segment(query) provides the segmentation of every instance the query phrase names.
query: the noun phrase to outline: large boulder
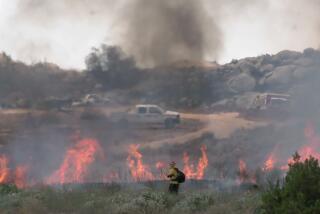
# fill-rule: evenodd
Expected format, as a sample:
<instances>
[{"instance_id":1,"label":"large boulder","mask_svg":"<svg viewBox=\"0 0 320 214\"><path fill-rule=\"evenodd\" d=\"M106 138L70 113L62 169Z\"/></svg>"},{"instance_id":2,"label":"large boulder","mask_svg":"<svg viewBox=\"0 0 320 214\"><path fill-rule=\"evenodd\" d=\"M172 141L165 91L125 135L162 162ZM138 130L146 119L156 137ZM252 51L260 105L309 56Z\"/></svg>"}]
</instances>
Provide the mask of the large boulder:
<instances>
[{"instance_id":1,"label":"large boulder","mask_svg":"<svg viewBox=\"0 0 320 214\"><path fill-rule=\"evenodd\" d=\"M311 58L307 57L301 57L294 61L294 64L298 66L302 66L304 67L311 66L315 63L314 62Z\"/></svg>"},{"instance_id":2,"label":"large boulder","mask_svg":"<svg viewBox=\"0 0 320 214\"><path fill-rule=\"evenodd\" d=\"M274 70L274 65L270 64L266 64L262 66L261 66L259 70L264 74L269 73Z\"/></svg>"},{"instance_id":3,"label":"large boulder","mask_svg":"<svg viewBox=\"0 0 320 214\"><path fill-rule=\"evenodd\" d=\"M241 72L249 74L251 74L255 73L255 72L257 69L254 64L253 65L250 61L249 63L249 60L242 60L244 61L240 61L238 65L240 70L241 70Z\"/></svg>"},{"instance_id":4,"label":"large boulder","mask_svg":"<svg viewBox=\"0 0 320 214\"><path fill-rule=\"evenodd\" d=\"M293 73L296 67L296 66L291 65L288 65L284 66L280 66L276 68L272 71L273 72L267 75L269 76L266 76L264 83L269 85L286 84L290 83L292 81L293 77Z\"/></svg>"},{"instance_id":5,"label":"large boulder","mask_svg":"<svg viewBox=\"0 0 320 214\"><path fill-rule=\"evenodd\" d=\"M301 57L302 54L300 52L285 50L283 51L282 51L275 55L274 56L273 58L277 60L277 61L288 62L295 60L300 57Z\"/></svg>"},{"instance_id":6,"label":"large boulder","mask_svg":"<svg viewBox=\"0 0 320 214\"><path fill-rule=\"evenodd\" d=\"M313 49L311 48L307 48L309 49L305 49L303 53L303 57L304 56L313 60L315 64L316 64L320 65L320 49L318 50Z\"/></svg>"},{"instance_id":7,"label":"large boulder","mask_svg":"<svg viewBox=\"0 0 320 214\"><path fill-rule=\"evenodd\" d=\"M233 77L228 81L228 85L230 90L237 93L241 93L249 91L251 91L255 88L256 84L256 80L250 74L246 73L242 73Z\"/></svg>"},{"instance_id":8,"label":"large boulder","mask_svg":"<svg viewBox=\"0 0 320 214\"><path fill-rule=\"evenodd\" d=\"M216 110L234 111L235 110L247 110L251 108L253 104L256 97L259 93L253 92L247 92L240 95L237 95L230 98L219 101L211 105L211 109Z\"/></svg>"},{"instance_id":9,"label":"large boulder","mask_svg":"<svg viewBox=\"0 0 320 214\"><path fill-rule=\"evenodd\" d=\"M319 51L316 50L312 48L308 48L303 51L303 55L307 57L313 57L319 55Z\"/></svg>"},{"instance_id":10,"label":"large boulder","mask_svg":"<svg viewBox=\"0 0 320 214\"><path fill-rule=\"evenodd\" d=\"M297 80L301 80L307 78L316 73L320 71L320 68L318 67L312 66L310 67L298 67L293 73L293 77Z\"/></svg>"}]
</instances>

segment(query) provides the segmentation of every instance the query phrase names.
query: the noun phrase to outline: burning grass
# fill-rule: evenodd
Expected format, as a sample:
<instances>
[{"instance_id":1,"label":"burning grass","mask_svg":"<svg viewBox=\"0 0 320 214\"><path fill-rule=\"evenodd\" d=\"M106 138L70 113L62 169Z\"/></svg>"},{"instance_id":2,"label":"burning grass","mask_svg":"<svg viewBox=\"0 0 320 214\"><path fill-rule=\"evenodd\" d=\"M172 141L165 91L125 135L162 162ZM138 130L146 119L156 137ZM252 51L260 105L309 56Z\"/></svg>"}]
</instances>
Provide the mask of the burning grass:
<instances>
[{"instance_id":1,"label":"burning grass","mask_svg":"<svg viewBox=\"0 0 320 214\"><path fill-rule=\"evenodd\" d=\"M201 146L201 151L202 157L199 158L198 164L196 170L194 164L190 164L190 158L188 154L186 153L184 153L183 157L184 167L183 171L185 172L187 180L188 179L195 179L200 180L204 178L204 174L206 169L208 166L208 158L206 150L207 150L206 146L204 145Z\"/></svg>"},{"instance_id":2,"label":"burning grass","mask_svg":"<svg viewBox=\"0 0 320 214\"><path fill-rule=\"evenodd\" d=\"M294 140L302 144L292 144L289 138L285 143L287 133L276 126L260 127L253 130L238 130L228 139L216 139L213 134L207 133L200 137L181 144L164 144L158 148L140 146L132 143L140 140L135 139L131 141L124 142L118 135L127 135L126 139L147 130L140 129L134 130L126 129L115 135L111 133L116 128L105 127L104 121L95 125L90 122L84 127L88 129L92 126L93 131L84 133L79 130L80 136L71 137L79 129L67 131L60 129L51 130L52 126L48 127L51 132L30 132L28 136L32 134L30 138L21 138L23 142L32 140L31 144L22 144L20 139L18 144L13 147L3 148L0 153L0 184L14 184L20 188L32 187L45 184L49 185L75 183L81 184L88 183L107 183L116 182L120 183L165 180L169 161L175 161L179 169L185 172L187 180L216 180L227 183L240 185L248 183L259 185L266 182L269 174L281 176L285 175L287 164L291 162L289 156L297 150L301 155L303 159L309 155L317 156L320 139L317 134L316 125L310 122L304 127L295 128L295 134L302 137ZM281 154L282 150L290 151L286 154ZM61 130L66 132L61 134Z\"/></svg>"},{"instance_id":3,"label":"burning grass","mask_svg":"<svg viewBox=\"0 0 320 214\"><path fill-rule=\"evenodd\" d=\"M102 150L99 144L96 140L92 139L82 139L73 146L74 147L69 148L61 165L58 170L53 173L48 179L46 183L50 184L54 184L61 183L59 184L70 183L83 183L89 167L95 160L98 155L102 158Z\"/></svg>"},{"instance_id":4,"label":"burning grass","mask_svg":"<svg viewBox=\"0 0 320 214\"><path fill-rule=\"evenodd\" d=\"M300 146L297 150L297 151L301 156L301 160L303 161L310 157L310 156L314 157L319 160L320 160L320 152L319 148L320 144L320 136L317 134L314 122L308 121L304 129L304 135L306 142L306 143ZM290 158L286 158L280 155L281 149L278 143L269 155L264 164L264 170L269 171L276 168L286 171L288 170L288 164L292 163L294 159Z\"/></svg>"},{"instance_id":5,"label":"burning grass","mask_svg":"<svg viewBox=\"0 0 320 214\"><path fill-rule=\"evenodd\" d=\"M275 152L268 155L262 154L267 149L255 150L265 142L257 142L257 145L249 142L255 142L254 134L259 134L259 129L255 130L237 133L229 139L222 140L218 140L211 136L206 135L195 142L190 142L171 149L169 145L166 150L158 149L155 154L146 149L141 150L138 144L126 145L126 154L121 155L115 160L105 158L112 154L112 150L106 149L99 140L92 138L88 138L77 136L72 138L71 143L61 154L61 159L44 173L40 176L33 175L41 166L37 168L32 161L27 160L23 162L14 159L8 155L2 154L0 157L0 184L6 184L14 183L19 188L31 187L44 184L49 185L75 183L81 184L88 183L134 182L164 180L166 179L167 163L174 156L174 160L178 163L178 167L183 170L188 180L216 180L239 185L246 183L258 184L264 184L267 176L275 170L280 170L284 176L286 170L284 166L291 161L283 156L280 158ZM307 126L305 131L307 140L310 143L304 146L308 148L312 145L317 145L318 138L314 130ZM47 167L49 159L44 158L43 161ZM122 168L114 168L115 162ZM169 152L169 157L163 155ZM285 161L280 166L280 160ZM273 149L273 151L279 151L279 149ZM266 132L264 127L262 132ZM264 161L263 157L268 157Z\"/></svg>"}]
</instances>

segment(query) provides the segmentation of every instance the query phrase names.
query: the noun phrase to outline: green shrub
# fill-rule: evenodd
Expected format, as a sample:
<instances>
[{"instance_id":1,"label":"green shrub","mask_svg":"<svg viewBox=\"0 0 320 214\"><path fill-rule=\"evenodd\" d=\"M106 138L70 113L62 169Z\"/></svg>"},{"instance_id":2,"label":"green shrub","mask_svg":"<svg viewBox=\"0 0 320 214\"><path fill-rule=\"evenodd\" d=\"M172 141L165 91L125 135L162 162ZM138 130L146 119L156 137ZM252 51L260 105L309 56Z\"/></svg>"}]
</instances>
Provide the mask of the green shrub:
<instances>
[{"instance_id":1,"label":"green shrub","mask_svg":"<svg viewBox=\"0 0 320 214\"><path fill-rule=\"evenodd\" d=\"M206 211L209 207L214 205L214 195L211 193L192 193L194 194L189 194L176 203L172 210L172 213L186 213L184 214L191 213L195 213L199 212Z\"/></svg>"},{"instance_id":2,"label":"green shrub","mask_svg":"<svg viewBox=\"0 0 320 214\"><path fill-rule=\"evenodd\" d=\"M283 214L288 213L292 214L297 213L320 213L320 168L318 160L312 157L310 157L303 162L297 152L293 157L293 163L289 164L289 170L283 182L278 182L274 185L270 185L270 188L263 194L262 199L262 213L279 213Z\"/></svg>"},{"instance_id":3,"label":"green shrub","mask_svg":"<svg viewBox=\"0 0 320 214\"><path fill-rule=\"evenodd\" d=\"M101 189L99 188L88 189L84 188L76 189L65 189L45 187L27 189L16 192L12 191L8 193L0 195L0 212L5 214L26 213L40 214L45 213L77 213L82 214L93 213L102 214L106 213L111 214L160 214L164 213L173 214L179 213L190 214L229 213L252 213L261 201L259 195L254 192L220 193L209 190L205 192L201 191L193 191L181 192L178 196L155 190L140 190L122 187L121 190L117 190L106 188Z\"/></svg>"},{"instance_id":4,"label":"green shrub","mask_svg":"<svg viewBox=\"0 0 320 214\"><path fill-rule=\"evenodd\" d=\"M1 184L0 187L0 194L4 194L17 193L19 192L18 188L13 184Z\"/></svg>"},{"instance_id":5,"label":"green shrub","mask_svg":"<svg viewBox=\"0 0 320 214\"><path fill-rule=\"evenodd\" d=\"M115 205L113 208L114 213L121 214L139 213L158 214L166 212L170 206L170 203L168 194L161 192L151 192L147 191L149 192L144 192L140 194L133 198L128 195L119 194L118 197L113 199L111 203L109 202L111 204Z\"/></svg>"}]
</instances>

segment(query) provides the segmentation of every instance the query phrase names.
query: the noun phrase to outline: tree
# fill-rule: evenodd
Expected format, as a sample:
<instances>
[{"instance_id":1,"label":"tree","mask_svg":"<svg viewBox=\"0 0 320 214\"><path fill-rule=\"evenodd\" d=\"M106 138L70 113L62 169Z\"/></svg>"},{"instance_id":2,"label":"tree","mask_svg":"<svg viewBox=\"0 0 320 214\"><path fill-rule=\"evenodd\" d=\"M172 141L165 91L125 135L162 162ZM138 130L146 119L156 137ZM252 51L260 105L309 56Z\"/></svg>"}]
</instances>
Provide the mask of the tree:
<instances>
[{"instance_id":1,"label":"tree","mask_svg":"<svg viewBox=\"0 0 320 214\"><path fill-rule=\"evenodd\" d=\"M293 157L293 163L289 164L289 170L282 184L279 182L275 185L270 187L270 188L267 192L263 194L262 199L263 204L262 207L263 213L282 213L280 214L289 213L287 214L302 213L309 214L316 213L320 213L320 169L318 160L311 156L303 162L297 152Z\"/></svg>"},{"instance_id":2,"label":"tree","mask_svg":"<svg viewBox=\"0 0 320 214\"><path fill-rule=\"evenodd\" d=\"M134 58L126 55L119 46L112 46L102 45L100 49L93 49L91 53L87 56L86 61L87 71L99 82L106 88L110 89L121 88L127 88L132 86L137 83L140 79L140 75L141 73L137 67Z\"/></svg>"}]
</instances>

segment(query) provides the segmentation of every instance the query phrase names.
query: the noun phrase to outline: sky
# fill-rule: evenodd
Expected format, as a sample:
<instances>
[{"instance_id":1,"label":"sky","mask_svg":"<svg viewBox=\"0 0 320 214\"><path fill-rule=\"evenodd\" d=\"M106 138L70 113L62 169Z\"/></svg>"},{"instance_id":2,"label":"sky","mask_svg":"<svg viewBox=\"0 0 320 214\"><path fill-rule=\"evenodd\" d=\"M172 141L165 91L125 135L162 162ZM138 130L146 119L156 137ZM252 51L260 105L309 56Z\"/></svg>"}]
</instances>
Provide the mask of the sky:
<instances>
[{"instance_id":1,"label":"sky","mask_svg":"<svg viewBox=\"0 0 320 214\"><path fill-rule=\"evenodd\" d=\"M0 51L4 51L14 59L28 63L45 62L55 63L64 68L85 69L85 58L90 52L93 47L99 47L102 43L118 45L123 37L120 20L126 8L127 3L133 0L120 0L116 1L108 0L58 0L54 1L46 0L0 0ZM215 20L220 29L222 45L219 54L215 54L215 58L211 57L209 51L206 55L206 60L215 61L223 63L236 59L267 54L274 54L285 49L301 51L307 47L319 48L320 39L320 0L240 0L236 1L228 0L203 0L205 8L211 18Z\"/></svg>"}]
</instances>

